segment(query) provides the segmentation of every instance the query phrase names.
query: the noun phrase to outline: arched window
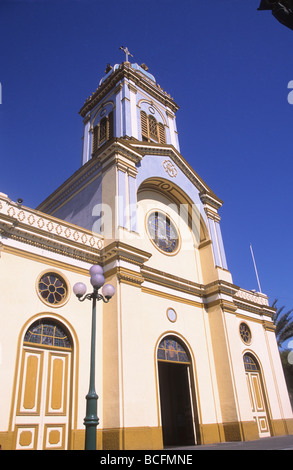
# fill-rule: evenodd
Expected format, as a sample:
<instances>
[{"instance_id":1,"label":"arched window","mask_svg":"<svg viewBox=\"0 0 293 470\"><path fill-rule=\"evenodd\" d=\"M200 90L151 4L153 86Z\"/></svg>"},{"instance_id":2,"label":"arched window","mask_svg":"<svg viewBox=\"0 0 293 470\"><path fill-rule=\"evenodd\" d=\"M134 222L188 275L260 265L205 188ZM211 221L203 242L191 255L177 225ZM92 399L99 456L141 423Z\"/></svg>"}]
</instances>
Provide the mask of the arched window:
<instances>
[{"instance_id":1,"label":"arched window","mask_svg":"<svg viewBox=\"0 0 293 470\"><path fill-rule=\"evenodd\" d=\"M107 138L107 119L105 116L100 122L100 144L104 142Z\"/></svg>"},{"instance_id":2,"label":"arched window","mask_svg":"<svg viewBox=\"0 0 293 470\"><path fill-rule=\"evenodd\" d=\"M259 366L257 362L253 356L247 353L248 354L245 354L243 358L244 366L246 372L257 371L259 371Z\"/></svg>"},{"instance_id":3,"label":"arched window","mask_svg":"<svg viewBox=\"0 0 293 470\"><path fill-rule=\"evenodd\" d=\"M31 325L28 329L25 335L24 339L24 343L32 343L36 345L43 346L47 346L57 348L67 349L71 349L71 343L69 335L63 328L60 324L50 319L44 319L36 322Z\"/></svg>"},{"instance_id":4,"label":"arched window","mask_svg":"<svg viewBox=\"0 0 293 470\"><path fill-rule=\"evenodd\" d=\"M102 118L98 125L96 125L93 129L93 134L92 153L94 154L95 151L103 144L114 136L114 127L113 112L111 111L108 115L108 116Z\"/></svg>"},{"instance_id":5,"label":"arched window","mask_svg":"<svg viewBox=\"0 0 293 470\"><path fill-rule=\"evenodd\" d=\"M150 115L148 116L145 111L141 111L141 126L142 140L145 141L154 141L165 144L166 143L165 130L164 126L162 123L158 123L154 116Z\"/></svg>"},{"instance_id":6,"label":"arched window","mask_svg":"<svg viewBox=\"0 0 293 470\"><path fill-rule=\"evenodd\" d=\"M165 337L160 343L158 347L157 357L158 361L167 361L181 363L189 364L190 360L187 352L181 344L177 340L172 337Z\"/></svg>"},{"instance_id":7,"label":"arched window","mask_svg":"<svg viewBox=\"0 0 293 470\"><path fill-rule=\"evenodd\" d=\"M155 140L158 141L158 134L157 123L156 119L152 116L149 116L149 132L150 138Z\"/></svg>"}]
</instances>

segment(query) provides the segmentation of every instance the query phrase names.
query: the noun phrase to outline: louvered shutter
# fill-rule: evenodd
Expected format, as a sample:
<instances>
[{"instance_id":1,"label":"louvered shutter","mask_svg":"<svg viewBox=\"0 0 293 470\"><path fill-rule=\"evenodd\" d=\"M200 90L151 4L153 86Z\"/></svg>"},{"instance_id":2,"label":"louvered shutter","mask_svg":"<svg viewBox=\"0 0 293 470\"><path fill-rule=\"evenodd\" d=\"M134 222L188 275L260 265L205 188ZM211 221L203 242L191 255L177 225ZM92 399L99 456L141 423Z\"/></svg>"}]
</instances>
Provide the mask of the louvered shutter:
<instances>
[{"instance_id":1,"label":"louvered shutter","mask_svg":"<svg viewBox=\"0 0 293 470\"><path fill-rule=\"evenodd\" d=\"M108 139L111 139L114 135L114 127L113 116L113 112L110 112L108 118L109 130L109 134Z\"/></svg>"},{"instance_id":2,"label":"louvered shutter","mask_svg":"<svg viewBox=\"0 0 293 470\"><path fill-rule=\"evenodd\" d=\"M95 151L98 147L98 126L95 126L93 130L93 137L92 152L94 153Z\"/></svg>"},{"instance_id":3,"label":"louvered shutter","mask_svg":"<svg viewBox=\"0 0 293 470\"><path fill-rule=\"evenodd\" d=\"M143 111L141 111L141 126L142 140L148 140L148 129L147 114Z\"/></svg>"},{"instance_id":4,"label":"louvered shutter","mask_svg":"<svg viewBox=\"0 0 293 470\"><path fill-rule=\"evenodd\" d=\"M165 130L164 125L161 123L160 122L158 126L159 130L159 139L160 143L164 144L166 143Z\"/></svg>"}]
</instances>

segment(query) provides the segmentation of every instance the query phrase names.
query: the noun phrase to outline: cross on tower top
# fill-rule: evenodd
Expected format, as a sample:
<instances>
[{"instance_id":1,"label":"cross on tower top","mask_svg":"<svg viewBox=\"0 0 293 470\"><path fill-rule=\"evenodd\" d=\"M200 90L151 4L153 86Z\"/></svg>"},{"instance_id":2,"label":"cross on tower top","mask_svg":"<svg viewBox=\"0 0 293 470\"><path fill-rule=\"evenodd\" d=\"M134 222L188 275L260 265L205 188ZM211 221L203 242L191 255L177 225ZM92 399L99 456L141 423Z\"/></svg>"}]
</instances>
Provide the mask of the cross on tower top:
<instances>
[{"instance_id":1,"label":"cross on tower top","mask_svg":"<svg viewBox=\"0 0 293 470\"><path fill-rule=\"evenodd\" d=\"M134 57L133 56L130 52L127 47L125 47L121 46L120 49L120 50L124 51L124 52L126 56L126 62L128 62L128 56Z\"/></svg>"}]
</instances>

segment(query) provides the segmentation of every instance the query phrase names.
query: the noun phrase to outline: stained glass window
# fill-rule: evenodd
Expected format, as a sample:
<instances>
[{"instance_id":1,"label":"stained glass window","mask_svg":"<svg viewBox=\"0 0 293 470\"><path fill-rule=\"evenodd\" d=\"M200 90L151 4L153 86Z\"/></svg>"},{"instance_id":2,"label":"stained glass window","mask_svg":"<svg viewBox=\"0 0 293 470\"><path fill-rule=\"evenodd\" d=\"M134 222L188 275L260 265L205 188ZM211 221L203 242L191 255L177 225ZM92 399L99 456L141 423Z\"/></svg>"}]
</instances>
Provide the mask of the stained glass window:
<instances>
[{"instance_id":1,"label":"stained glass window","mask_svg":"<svg viewBox=\"0 0 293 470\"><path fill-rule=\"evenodd\" d=\"M252 339L251 332L247 324L245 323L241 323L239 329L241 338L245 344L250 344Z\"/></svg>"},{"instance_id":2,"label":"stained glass window","mask_svg":"<svg viewBox=\"0 0 293 470\"><path fill-rule=\"evenodd\" d=\"M45 273L40 279L38 283L38 290L41 297L45 302L51 305L57 305L64 302L67 298L68 290L66 283L63 278L59 275L54 273Z\"/></svg>"},{"instance_id":3,"label":"stained glass window","mask_svg":"<svg viewBox=\"0 0 293 470\"><path fill-rule=\"evenodd\" d=\"M161 361L167 361L183 363L191 363L187 353L183 347L174 339L169 337L162 340L159 345L157 355L157 359Z\"/></svg>"},{"instance_id":4,"label":"stained glass window","mask_svg":"<svg viewBox=\"0 0 293 470\"><path fill-rule=\"evenodd\" d=\"M54 347L63 348L71 348L71 344L68 335L64 332L62 328L53 321L49 320L45 320L44 322L37 322L30 326L26 333L24 338L24 342L26 342Z\"/></svg>"},{"instance_id":5,"label":"stained glass window","mask_svg":"<svg viewBox=\"0 0 293 470\"><path fill-rule=\"evenodd\" d=\"M258 371L259 369L259 367L256 360L250 355L249 354L245 354L243 358L244 363L245 371L249 372L250 371Z\"/></svg>"},{"instance_id":6,"label":"stained glass window","mask_svg":"<svg viewBox=\"0 0 293 470\"><path fill-rule=\"evenodd\" d=\"M158 248L162 250L167 253L171 253L177 250L179 239L178 233L174 225L166 215L162 213L158 212L154 212L149 215L147 223L149 234L152 240Z\"/></svg>"}]
</instances>

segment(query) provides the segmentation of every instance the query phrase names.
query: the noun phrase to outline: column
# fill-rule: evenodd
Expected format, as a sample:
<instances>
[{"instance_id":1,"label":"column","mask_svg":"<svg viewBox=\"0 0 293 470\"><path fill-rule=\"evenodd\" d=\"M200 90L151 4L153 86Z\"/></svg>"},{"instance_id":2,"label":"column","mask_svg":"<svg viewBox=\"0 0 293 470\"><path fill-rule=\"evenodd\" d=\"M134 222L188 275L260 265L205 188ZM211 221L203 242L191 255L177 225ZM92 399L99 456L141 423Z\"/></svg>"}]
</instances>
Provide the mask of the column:
<instances>
[{"instance_id":1,"label":"column","mask_svg":"<svg viewBox=\"0 0 293 470\"><path fill-rule=\"evenodd\" d=\"M120 83L115 90L115 117L114 121L115 125L115 129L114 136L117 137L121 137L122 135L122 84Z\"/></svg>"},{"instance_id":2,"label":"column","mask_svg":"<svg viewBox=\"0 0 293 470\"><path fill-rule=\"evenodd\" d=\"M137 198L136 177L137 171L136 169L134 173L133 169L132 171L128 171L128 180L129 202L129 230L137 232Z\"/></svg>"},{"instance_id":3,"label":"column","mask_svg":"<svg viewBox=\"0 0 293 470\"><path fill-rule=\"evenodd\" d=\"M84 120L84 130L83 141L82 156L82 160L81 165L83 165L86 163L91 159L91 150L92 134L90 131L90 118L88 115Z\"/></svg>"},{"instance_id":4,"label":"column","mask_svg":"<svg viewBox=\"0 0 293 470\"><path fill-rule=\"evenodd\" d=\"M130 90L125 80L124 81L122 89L122 101L121 99L122 105L122 136L127 136L131 137L132 133L131 124L131 109L130 94Z\"/></svg>"},{"instance_id":5,"label":"column","mask_svg":"<svg viewBox=\"0 0 293 470\"><path fill-rule=\"evenodd\" d=\"M130 83L128 85L130 92L130 107L131 117L130 115L131 123L131 132L130 136L134 137L134 138L138 139L138 133L137 112L137 107L136 98L137 90L135 86Z\"/></svg>"}]
</instances>

